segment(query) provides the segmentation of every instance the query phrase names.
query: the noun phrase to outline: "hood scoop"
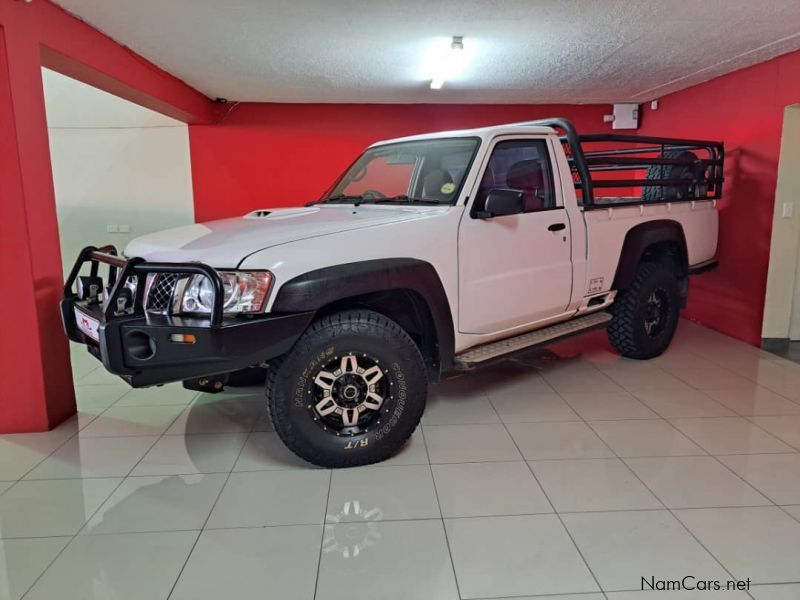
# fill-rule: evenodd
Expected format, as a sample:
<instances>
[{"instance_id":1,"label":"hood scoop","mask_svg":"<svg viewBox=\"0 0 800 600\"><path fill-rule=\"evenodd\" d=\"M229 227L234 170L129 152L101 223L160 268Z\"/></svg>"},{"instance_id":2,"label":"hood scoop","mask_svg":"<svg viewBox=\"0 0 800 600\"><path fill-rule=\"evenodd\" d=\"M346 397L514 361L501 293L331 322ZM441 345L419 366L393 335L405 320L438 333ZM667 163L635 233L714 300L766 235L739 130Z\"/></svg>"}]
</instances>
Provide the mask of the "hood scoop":
<instances>
[{"instance_id":1,"label":"hood scoop","mask_svg":"<svg viewBox=\"0 0 800 600\"><path fill-rule=\"evenodd\" d=\"M247 214L242 218L249 219L258 219L275 220L291 218L303 215L307 215L313 213L318 212L320 208L314 207L300 207L298 208L274 209L258 209Z\"/></svg>"}]
</instances>

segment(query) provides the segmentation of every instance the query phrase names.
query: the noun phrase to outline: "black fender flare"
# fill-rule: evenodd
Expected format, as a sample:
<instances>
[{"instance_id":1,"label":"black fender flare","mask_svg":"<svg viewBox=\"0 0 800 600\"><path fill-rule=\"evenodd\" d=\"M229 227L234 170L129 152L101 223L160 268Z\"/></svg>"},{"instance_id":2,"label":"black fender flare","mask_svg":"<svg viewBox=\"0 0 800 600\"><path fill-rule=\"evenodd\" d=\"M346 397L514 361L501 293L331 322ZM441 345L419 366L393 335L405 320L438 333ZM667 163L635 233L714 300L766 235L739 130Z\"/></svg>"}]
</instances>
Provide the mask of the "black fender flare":
<instances>
[{"instance_id":1,"label":"black fender flare","mask_svg":"<svg viewBox=\"0 0 800 600\"><path fill-rule=\"evenodd\" d=\"M688 273L688 254L684 232L680 222L668 219L660 219L643 223L630 229L625 236L612 288L618 290L626 288L633 282L638 266L648 249L658 244L669 242L675 242L679 250L678 258L681 270L680 276L685 277Z\"/></svg>"},{"instance_id":2,"label":"black fender flare","mask_svg":"<svg viewBox=\"0 0 800 600\"><path fill-rule=\"evenodd\" d=\"M455 346L454 324L447 295L436 270L429 262L411 258L390 258L347 263L313 270L293 278L280 286L271 309L273 313L286 313L316 311L334 302L368 294L396 290L410 290L419 294L426 301L434 325L438 349L438 364L441 373L452 369Z\"/></svg>"}]
</instances>

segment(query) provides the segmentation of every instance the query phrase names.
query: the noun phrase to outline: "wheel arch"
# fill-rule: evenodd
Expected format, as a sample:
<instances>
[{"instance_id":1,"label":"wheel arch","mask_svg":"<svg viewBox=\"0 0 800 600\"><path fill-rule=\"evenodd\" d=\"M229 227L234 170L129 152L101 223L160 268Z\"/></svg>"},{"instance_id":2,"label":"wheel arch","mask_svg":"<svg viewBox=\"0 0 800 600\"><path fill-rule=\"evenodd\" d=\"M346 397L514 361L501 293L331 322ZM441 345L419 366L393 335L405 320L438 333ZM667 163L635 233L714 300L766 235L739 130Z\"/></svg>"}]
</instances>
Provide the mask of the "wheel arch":
<instances>
[{"instance_id":1,"label":"wheel arch","mask_svg":"<svg viewBox=\"0 0 800 600\"><path fill-rule=\"evenodd\" d=\"M681 297L685 299L688 288L688 254L685 236L683 228L679 222L668 219L661 219L643 223L632 228L627 232L622 247L619 260L614 279L613 288L619 290L625 289L632 284L638 267L643 260L670 263L675 266L680 284Z\"/></svg>"},{"instance_id":2,"label":"wheel arch","mask_svg":"<svg viewBox=\"0 0 800 600\"><path fill-rule=\"evenodd\" d=\"M417 343L425 359L430 380L437 381L441 373L452 369L455 344L454 325L446 293L436 270L430 263L413 258L393 258L354 262L317 269L298 276L281 285L272 306L272 312L283 313L314 311L320 316L348 308L357 307L368 308L396 321Z\"/></svg>"}]
</instances>

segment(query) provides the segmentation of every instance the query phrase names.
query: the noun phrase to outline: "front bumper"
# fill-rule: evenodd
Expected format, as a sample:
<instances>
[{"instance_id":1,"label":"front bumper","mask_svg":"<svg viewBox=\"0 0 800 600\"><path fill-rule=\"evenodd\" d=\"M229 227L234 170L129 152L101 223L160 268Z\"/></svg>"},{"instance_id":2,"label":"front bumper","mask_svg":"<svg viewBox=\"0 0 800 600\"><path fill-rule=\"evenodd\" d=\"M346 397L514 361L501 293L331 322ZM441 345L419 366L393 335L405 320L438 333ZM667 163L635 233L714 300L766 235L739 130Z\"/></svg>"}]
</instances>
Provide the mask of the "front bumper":
<instances>
[{"instance_id":1,"label":"front bumper","mask_svg":"<svg viewBox=\"0 0 800 600\"><path fill-rule=\"evenodd\" d=\"M141 387L225 373L245 368L284 354L292 347L313 318L313 312L242 317L227 317L221 313L222 287L214 270L200 263L148 263L140 259L125 259L117 256L114 247L97 248L89 247L82 251L65 285L65 295L61 303L61 313L65 331L70 340L87 345L88 351L100 360L107 370L122 377L133 387ZM144 309L143 288L146 275L153 272L203 274L212 279L218 294L210 318L170 316L147 313ZM108 265L108 281L110 288L105 301L80 300L73 291L73 285L82 266L90 261L93 275L97 275L99 264ZM137 294L126 311L119 310L117 301L128 277L138 277ZM82 316L96 324L96 338L80 329L76 320ZM193 335L193 343L175 342Z\"/></svg>"}]
</instances>

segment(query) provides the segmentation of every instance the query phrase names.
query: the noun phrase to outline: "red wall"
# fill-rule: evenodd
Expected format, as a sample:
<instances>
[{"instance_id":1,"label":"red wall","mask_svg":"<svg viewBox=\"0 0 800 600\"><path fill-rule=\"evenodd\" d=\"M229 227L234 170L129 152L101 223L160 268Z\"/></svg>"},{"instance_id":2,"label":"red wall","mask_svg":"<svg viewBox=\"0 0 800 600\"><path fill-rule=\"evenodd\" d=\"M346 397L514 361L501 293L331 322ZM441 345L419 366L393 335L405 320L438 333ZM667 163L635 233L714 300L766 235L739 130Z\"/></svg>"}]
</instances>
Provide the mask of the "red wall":
<instances>
[{"instance_id":1,"label":"red wall","mask_svg":"<svg viewBox=\"0 0 800 600\"><path fill-rule=\"evenodd\" d=\"M207 98L48 1L24 2L13 0L0 0L0 314L5 315L0 345L0 433L49 430L76 412L67 340L62 333L58 303L63 295L63 278L50 159L41 69L43 65L187 122L214 122L216 106Z\"/></svg>"},{"instance_id":2,"label":"red wall","mask_svg":"<svg viewBox=\"0 0 800 600\"><path fill-rule=\"evenodd\" d=\"M795 52L661 98L658 111L651 111L648 104L644 107L641 133L719 139L725 142L726 158L724 197L720 204L720 238L718 252L720 266L717 270L693 279L687 314L710 327L756 345L760 344L762 318L768 266L772 219L784 107L800 101L800 52Z\"/></svg>"},{"instance_id":3,"label":"red wall","mask_svg":"<svg viewBox=\"0 0 800 600\"><path fill-rule=\"evenodd\" d=\"M298 205L317 198L366 146L378 140L432 131L471 127L556 116L570 117L583 131L609 131L609 126L603 123L602 115L611 111L609 105L361 105L339 104L241 104L235 106L219 125L190 125L190 142L196 219L200 221L239 215L258 208Z\"/></svg>"},{"instance_id":4,"label":"red wall","mask_svg":"<svg viewBox=\"0 0 800 600\"><path fill-rule=\"evenodd\" d=\"M196 216L199 221L242 214L256 208L297 205L316 198L366 145L380 139L435 130L477 126L551 116L563 116L573 119L581 131L603 131L602 115L610 111L608 105L383 105L243 104L234 106L220 125L190 125L190 137ZM761 327L783 110L789 104L800 102L800 51L661 98L657 112L643 105L642 134L720 139L726 143L727 158L725 196L720 203L720 269L693 279L687 315L713 328L756 345L760 343Z\"/></svg>"}]
</instances>

